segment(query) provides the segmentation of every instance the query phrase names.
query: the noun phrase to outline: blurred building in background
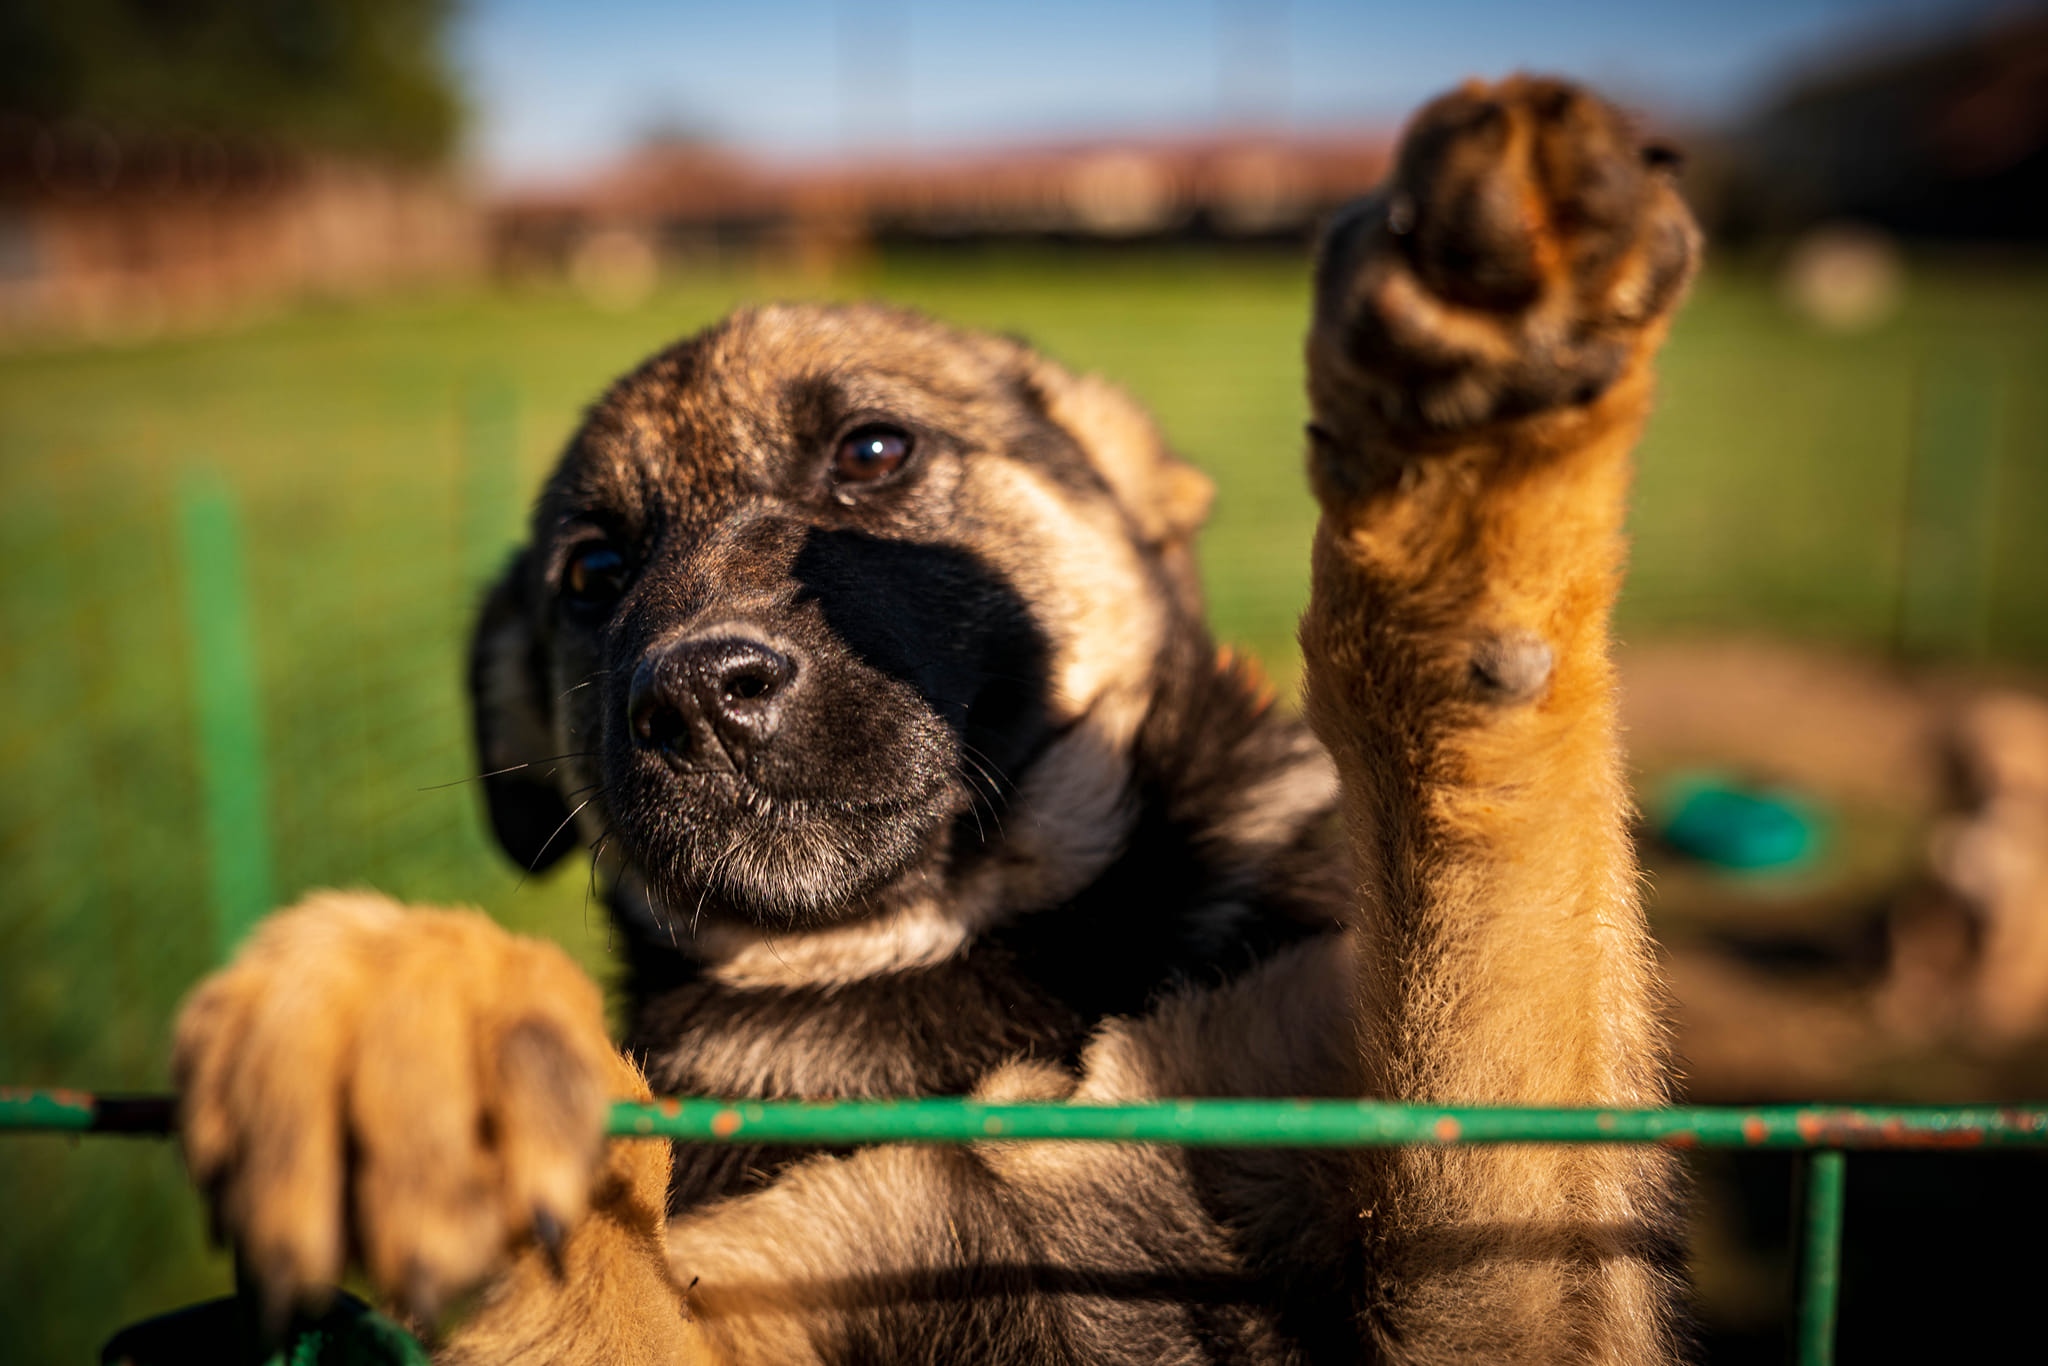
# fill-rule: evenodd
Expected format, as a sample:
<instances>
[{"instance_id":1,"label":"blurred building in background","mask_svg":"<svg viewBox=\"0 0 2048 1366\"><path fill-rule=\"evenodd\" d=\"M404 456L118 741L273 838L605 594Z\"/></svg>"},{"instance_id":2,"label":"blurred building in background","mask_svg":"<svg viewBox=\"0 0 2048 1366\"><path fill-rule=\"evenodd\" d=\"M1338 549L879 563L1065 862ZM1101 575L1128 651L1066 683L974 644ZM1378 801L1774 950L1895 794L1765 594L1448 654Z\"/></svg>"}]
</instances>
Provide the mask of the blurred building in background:
<instances>
[{"instance_id":1,"label":"blurred building in background","mask_svg":"<svg viewBox=\"0 0 2048 1366\"><path fill-rule=\"evenodd\" d=\"M586 178L503 193L490 206L495 261L513 273L564 271L599 294L624 296L663 266L766 253L828 267L877 244L933 246L968 240L1303 242L1322 215L1384 174L1394 128L1335 134L1231 134L1134 140L1108 138L937 155L794 164L769 163L703 140L655 140ZM1728 245L1794 240L1819 227L1828 273L1862 270L1895 238L2039 243L2048 228L2048 15L2036 14L1923 34L1908 43L1875 44L1803 69L1746 117L1687 136L1696 153L1688 188L1711 234Z\"/></svg>"},{"instance_id":2,"label":"blurred building in background","mask_svg":"<svg viewBox=\"0 0 2048 1366\"><path fill-rule=\"evenodd\" d=\"M1146 141L1109 139L938 156L779 166L752 161L703 143L657 142L583 182L507 194L492 206L498 261L509 270L564 269L593 283L664 263L770 251L809 266L830 266L877 244L934 246L966 240L1155 241L1165 238L1299 241L1322 215L1385 174L1390 136L1376 132L1315 138L1245 135Z\"/></svg>"},{"instance_id":3,"label":"blurred building in background","mask_svg":"<svg viewBox=\"0 0 2048 1366\"><path fill-rule=\"evenodd\" d=\"M869 154L836 160L772 161L709 141L664 136L573 179L484 192L461 172L462 106L448 53L451 0L310 0L289 5L134 0L67 6L0 0L0 335L44 331L120 335L203 323L263 304L470 278L489 268L510 276L566 275L597 301L630 305L668 269L754 259L830 272L881 248L983 241L1302 243L1329 209L1383 175L1394 128L1102 137L935 154ZM1685 138L1695 151L1688 189L1711 233L1724 244L1787 241L1823 229L1792 293L1824 298L1815 316L1872 317L1900 238L2038 243L2048 231L2048 17L2038 11L1809 65L1748 116Z\"/></svg>"},{"instance_id":4,"label":"blurred building in background","mask_svg":"<svg viewBox=\"0 0 2048 1366\"><path fill-rule=\"evenodd\" d=\"M331 155L280 144L182 133L118 134L88 121L41 123L16 116L0 122L0 333L50 329L94 335L135 334L218 321L257 305L308 296L345 296L407 283L473 275L483 261L484 217L474 197L442 169Z\"/></svg>"},{"instance_id":5,"label":"blurred building in background","mask_svg":"<svg viewBox=\"0 0 2048 1366\"><path fill-rule=\"evenodd\" d=\"M0 8L0 333L47 330L121 334L212 321L255 305L311 295L340 295L473 273L483 261L483 216L452 164L461 111L441 45L451 7L440 0L317 0L262 6L214 0L168 5L129 0L87 6L9 2Z\"/></svg>"}]
</instances>

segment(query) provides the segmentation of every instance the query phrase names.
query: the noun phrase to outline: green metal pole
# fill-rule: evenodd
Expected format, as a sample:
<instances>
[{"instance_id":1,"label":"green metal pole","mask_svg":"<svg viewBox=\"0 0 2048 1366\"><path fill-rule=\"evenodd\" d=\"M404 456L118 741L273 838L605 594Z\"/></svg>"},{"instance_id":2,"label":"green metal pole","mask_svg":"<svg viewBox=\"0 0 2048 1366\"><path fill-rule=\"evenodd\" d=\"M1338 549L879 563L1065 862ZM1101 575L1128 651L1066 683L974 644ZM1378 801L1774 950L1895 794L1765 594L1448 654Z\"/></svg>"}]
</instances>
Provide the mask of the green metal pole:
<instances>
[{"instance_id":1,"label":"green metal pole","mask_svg":"<svg viewBox=\"0 0 2048 1366\"><path fill-rule=\"evenodd\" d=\"M273 880L265 756L259 717L259 692L239 514L231 492L217 477L194 475L180 491L180 537L204 821L219 956L225 958L272 903Z\"/></svg>"},{"instance_id":2,"label":"green metal pole","mask_svg":"<svg viewBox=\"0 0 2048 1366\"><path fill-rule=\"evenodd\" d=\"M1999 1147L2048 1148L2048 1106L1910 1107L1732 1107L1656 1110L1609 1110L1506 1107L1440 1107L1373 1101L1189 1098L1123 1105L991 1104L955 1098L805 1102L684 1098L614 1105L607 1131L618 1137L656 1136L689 1142L770 1143L975 1142L1043 1139L1240 1147L1333 1147L1505 1143L1655 1143L1674 1148L1970 1150ZM113 1098L88 1093L0 1088L0 1132L165 1132L173 1109L169 1096Z\"/></svg>"},{"instance_id":3,"label":"green metal pole","mask_svg":"<svg viewBox=\"0 0 2048 1366\"><path fill-rule=\"evenodd\" d=\"M1840 1293L1846 1178L1846 1153L1836 1148L1815 1151L1804 1161L1804 1187L1800 1225L1801 1238L1795 1358L1799 1366L1833 1366Z\"/></svg>"}]
</instances>

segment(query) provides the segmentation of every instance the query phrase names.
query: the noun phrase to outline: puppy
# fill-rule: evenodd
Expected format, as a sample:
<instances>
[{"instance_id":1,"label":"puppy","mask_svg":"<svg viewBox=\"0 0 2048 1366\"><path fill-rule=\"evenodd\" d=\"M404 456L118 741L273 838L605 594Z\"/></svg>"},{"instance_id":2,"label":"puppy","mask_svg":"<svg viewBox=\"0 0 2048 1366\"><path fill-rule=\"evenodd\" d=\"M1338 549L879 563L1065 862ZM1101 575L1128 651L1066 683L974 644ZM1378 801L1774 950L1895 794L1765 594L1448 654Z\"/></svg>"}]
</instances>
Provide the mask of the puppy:
<instances>
[{"instance_id":1,"label":"puppy","mask_svg":"<svg viewBox=\"0 0 2048 1366\"><path fill-rule=\"evenodd\" d=\"M1629 451L1648 403L1649 360L1697 252L1692 226L1660 165L1610 109L1568 84L1522 78L1456 91L1417 116L1388 187L1339 216L1322 247L1308 347L1311 479L1323 509L1304 639L1310 736L1205 632L1191 546L1210 492L1121 393L1004 341L879 307L742 311L621 379L591 411L538 502L530 544L487 603L472 652L477 734L496 834L530 868L594 845L627 946L630 1024L623 1055L606 1043L598 994L555 949L506 935L481 917L327 893L276 917L185 1009L176 1048L187 1159L275 1306L338 1276L350 1251L417 1320L479 1280L486 1293L441 1349L447 1360L1052 1361L1660 1360L1668 1355L1674 1229L1666 1154L1637 1148L1441 1148L1326 1154L1024 1143L815 1151L600 1141L605 1098L673 1091L762 1098L945 1094L1103 1102L1167 1096L1374 1096L1446 1102L1653 1105L1665 1096L1653 973L1634 891L1606 652Z\"/></svg>"}]
</instances>

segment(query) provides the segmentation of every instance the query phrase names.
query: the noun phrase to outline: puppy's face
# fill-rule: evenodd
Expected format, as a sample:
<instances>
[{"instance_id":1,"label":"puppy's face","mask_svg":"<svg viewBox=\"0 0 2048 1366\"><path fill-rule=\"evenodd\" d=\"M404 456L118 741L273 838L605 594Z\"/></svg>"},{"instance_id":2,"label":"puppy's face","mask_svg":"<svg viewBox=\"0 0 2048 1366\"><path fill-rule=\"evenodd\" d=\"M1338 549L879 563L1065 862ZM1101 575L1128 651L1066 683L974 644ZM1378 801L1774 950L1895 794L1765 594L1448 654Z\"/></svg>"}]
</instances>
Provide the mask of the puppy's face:
<instances>
[{"instance_id":1,"label":"puppy's face","mask_svg":"<svg viewBox=\"0 0 2048 1366\"><path fill-rule=\"evenodd\" d=\"M1149 700L1164 644L1198 612L1186 543L1207 505L1207 482L1166 455L1145 418L1115 390L1064 373L1010 341L957 334L918 317L876 309L776 309L740 314L621 379L592 411L539 500L531 543L488 603L473 657L477 731L495 828L512 856L529 867L551 862L582 839L605 841L666 910L792 929L856 915L978 862L1059 859L1062 827L1092 803L1113 820L1131 738Z\"/></svg>"}]
</instances>

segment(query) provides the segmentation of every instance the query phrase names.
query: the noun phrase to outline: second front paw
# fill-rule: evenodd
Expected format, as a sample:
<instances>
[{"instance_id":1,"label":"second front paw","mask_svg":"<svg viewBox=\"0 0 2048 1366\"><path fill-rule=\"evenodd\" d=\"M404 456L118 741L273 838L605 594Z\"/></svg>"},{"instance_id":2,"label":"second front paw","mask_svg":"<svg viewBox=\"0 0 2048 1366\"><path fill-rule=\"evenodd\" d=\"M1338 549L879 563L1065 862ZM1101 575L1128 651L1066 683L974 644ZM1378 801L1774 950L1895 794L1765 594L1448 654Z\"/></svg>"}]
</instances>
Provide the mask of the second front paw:
<instances>
[{"instance_id":1,"label":"second front paw","mask_svg":"<svg viewBox=\"0 0 2048 1366\"><path fill-rule=\"evenodd\" d=\"M369 894L322 893L268 919L230 966L200 985L178 1019L175 1058L181 1133L188 1166L276 1318L295 1305L317 1300L355 1258L381 1292L418 1320L431 1322L439 1306L500 1266L525 1241L552 1242L583 1213L602 1149L607 1092L625 1066L608 1044L598 988L556 947L509 934L476 912L408 910Z\"/></svg>"},{"instance_id":2,"label":"second front paw","mask_svg":"<svg viewBox=\"0 0 2048 1366\"><path fill-rule=\"evenodd\" d=\"M1519 76L1492 86L1474 82L1428 105L1410 125L1387 186L1341 213L1326 235L1319 260L1317 314L1310 348L1311 380L1320 422L1409 438L1467 430L1485 423L1593 401L1616 381L1675 304L1697 261L1698 234L1672 183L1670 153L1643 143L1622 115L1589 92L1557 80Z\"/></svg>"}]
</instances>

